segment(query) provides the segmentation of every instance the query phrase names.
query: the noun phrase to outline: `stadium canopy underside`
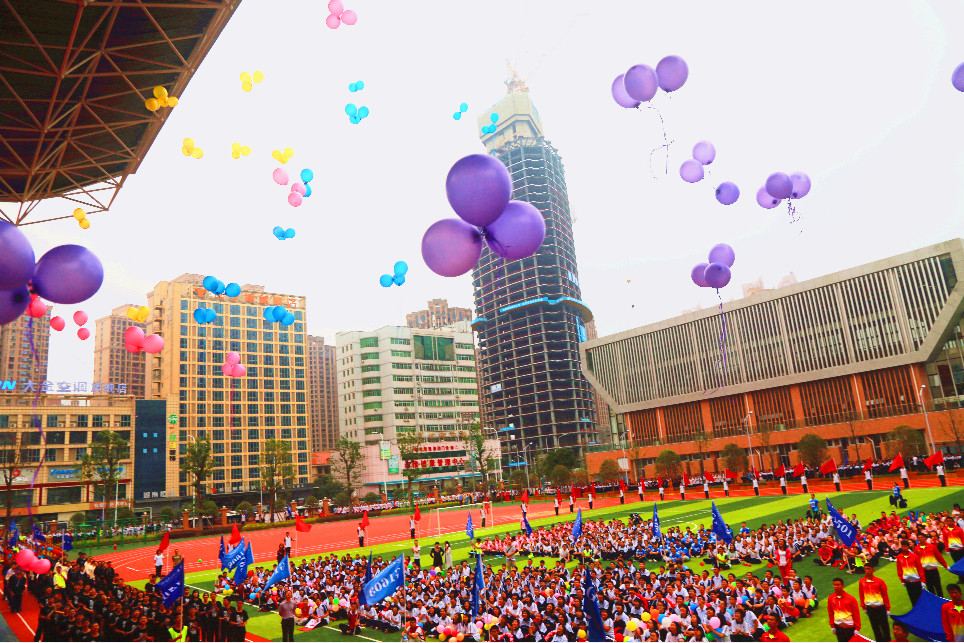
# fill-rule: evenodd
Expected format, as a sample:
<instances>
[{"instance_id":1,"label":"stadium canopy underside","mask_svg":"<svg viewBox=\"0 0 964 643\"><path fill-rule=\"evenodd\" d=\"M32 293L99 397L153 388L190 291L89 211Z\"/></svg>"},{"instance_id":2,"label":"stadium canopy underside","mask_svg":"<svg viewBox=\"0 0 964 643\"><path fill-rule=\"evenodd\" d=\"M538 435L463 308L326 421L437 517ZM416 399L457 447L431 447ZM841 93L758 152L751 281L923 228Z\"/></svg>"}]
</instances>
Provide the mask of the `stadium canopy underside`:
<instances>
[{"instance_id":1,"label":"stadium canopy underside","mask_svg":"<svg viewBox=\"0 0 964 643\"><path fill-rule=\"evenodd\" d=\"M242 0L0 0L0 217L19 225L70 217L75 206L88 213L108 210L127 176L135 172L172 108L163 107L152 113L144 106L155 86L164 86L170 95L178 98ZM78 204L54 215L36 216L34 209L41 200L59 196Z\"/></svg>"}]
</instances>

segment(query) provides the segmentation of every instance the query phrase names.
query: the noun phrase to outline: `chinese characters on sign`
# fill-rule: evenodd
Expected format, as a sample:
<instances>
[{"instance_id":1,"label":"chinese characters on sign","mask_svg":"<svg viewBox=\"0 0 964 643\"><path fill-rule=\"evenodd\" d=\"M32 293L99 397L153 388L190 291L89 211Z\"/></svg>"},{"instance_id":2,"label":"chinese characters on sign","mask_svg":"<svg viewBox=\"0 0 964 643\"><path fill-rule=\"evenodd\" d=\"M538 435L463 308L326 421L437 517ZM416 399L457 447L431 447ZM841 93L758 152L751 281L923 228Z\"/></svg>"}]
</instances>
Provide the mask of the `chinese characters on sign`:
<instances>
[{"instance_id":1,"label":"chinese characters on sign","mask_svg":"<svg viewBox=\"0 0 964 643\"><path fill-rule=\"evenodd\" d=\"M38 383L29 380L21 382L21 392L46 393L102 393L128 395L127 383L120 383L74 382L60 381L62 382L44 381ZM7 391L16 391L17 381L0 381L0 390Z\"/></svg>"}]
</instances>

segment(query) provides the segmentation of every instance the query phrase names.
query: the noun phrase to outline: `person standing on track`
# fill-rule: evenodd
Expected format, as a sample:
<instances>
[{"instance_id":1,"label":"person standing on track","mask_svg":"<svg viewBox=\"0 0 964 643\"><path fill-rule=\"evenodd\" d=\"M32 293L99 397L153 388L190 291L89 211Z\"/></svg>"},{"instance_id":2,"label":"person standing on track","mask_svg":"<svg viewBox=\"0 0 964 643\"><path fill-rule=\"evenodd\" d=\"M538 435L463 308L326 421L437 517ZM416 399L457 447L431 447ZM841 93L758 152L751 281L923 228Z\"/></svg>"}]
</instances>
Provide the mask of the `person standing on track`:
<instances>
[{"instance_id":1,"label":"person standing on track","mask_svg":"<svg viewBox=\"0 0 964 643\"><path fill-rule=\"evenodd\" d=\"M162 576L163 560L164 560L162 552L159 548L155 553L154 558L155 572L156 576L160 577Z\"/></svg>"},{"instance_id":2,"label":"person standing on track","mask_svg":"<svg viewBox=\"0 0 964 643\"><path fill-rule=\"evenodd\" d=\"M412 551L412 561L415 567L420 570L421 568L420 559L421 561L420 554L421 548L417 540L414 540L414 543L411 549Z\"/></svg>"},{"instance_id":3,"label":"person standing on track","mask_svg":"<svg viewBox=\"0 0 964 643\"><path fill-rule=\"evenodd\" d=\"M704 475L703 488L705 499L710 499L710 495L709 484L708 479Z\"/></svg>"},{"instance_id":4,"label":"person standing on track","mask_svg":"<svg viewBox=\"0 0 964 643\"><path fill-rule=\"evenodd\" d=\"M570 514L574 513L574 499L572 493L573 492L570 492L569 499L569 506Z\"/></svg>"},{"instance_id":5,"label":"person standing on track","mask_svg":"<svg viewBox=\"0 0 964 643\"><path fill-rule=\"evenodd\" d=\"M866 613L874 633L874 640L879 641L891 641L888 616L890 612L890 605L886 582L874 575L874 567L869 564L864 564L864 577L859 580L859 599Z\"/></svg>"},{"instance_id":6,"label":"person standing on track","mask_svg":"<svg viewBox=\"0 0 964 643\"><path fill-rule=\"evenodd\" d=\"M290 536L290 532L286 532L284 540L285 555L290 558L291 553L292 539Z\"/></svg>"},{"instance_id":7,"label":"person standing on track","mask_svg":"<svg viewBox=\"0 0 964 643\"><path fill-rule=\"evenodd\" d=\"M781 488L781 492L783 496L788 495L786 480L785 473L784 474L780 476L780 480L779 480Z\"/></svg>"},{"instance_id":8,"label":"person standing on track","mask_svg":"<svg viewBox=\"0 0 964 643\"><path fill-rule=\"evenodd\" d=\"M865 467L864 472L865 480L868 490L873 490L872 471L870 467Z\"/></svg>"},{"instance_id":9,"label":"person standing on track","mask_svg":"<svg viewBox=\"0 0 964 643\"><path fill-rule=\"evenodd\" d=\"M554 501L554 505L555 515L558 516L560 507L559 504L559 500L557 496Z\"/></svg>"},{"instance_id":10,"label":"person standing on track","mask_svg":"<svg viewBox=\"0 0 964 643\"><path fill-rule=\"evenodd\" d=\"M837 470L834 470L833 475L833 481L835 488L838 493L841 491L841 487L839 473Z\"/></svg>"},{"instance_id":11,"label":"person standing on track","mask_svg":"<svg viewBox=\"0 0 964 643\"><path fill-rule=\"evenodd\" d=\"M410 533L411 539L415 540L416 534L416 526L414 516L410 516ZM484 528L484 508L482 512L483 516L482 520Z\"/></svg>"},{"instance_id":12,"label":"person standing on track","mask_svg":"<svg viewBox=\"0 0 964 643\"><path fill-rule=\"evenodd\" d=\"M901 465L900 472L900 476L902 480L902 483L905 489L910 488L908 472L907 468Z\"/></svg>"},{"instance_id":13,"label":"person standing on track","mask_svg":"<svg viewBox=\"0 0 964 643\"><path fill-rule=\"evenodd\" d=\"M589 509L591 510L593 509L594 493L594 487L590 486L588 493L588 501Z\"/></svg>"},{"instance_id":14,"label":"person standing on track","mask_svg":"<svg viewBox=\"0 0 964 643\"><path fill-rule=\"evenodd\" d=\"M644 488L642 480L640 480L638 488L639 501L642 502L644 501Z\"/></svg>"},{"instance_id":15,"label":"person standing on track","mask_svg":"<svg viewBox=\"0 0 964 643\"><path fill-rule=\"evenodd\" d=\"M940 482L941 487L946 487L947 485L943 463L938 463L935 468L935 471Z\"/></svg>"},{"instance_id":16,"label":"person standing on track","mask_svg":"<svg viewBox=\"0 0 964 643\"><path fill-rule=\"evenodd\" d=\"M365 534L365 530L361 523L358 524L357 533L358 537L359 547L364 547Z\"/></svg>"},{"instance_id":17,"label":"person standing on track","mask_svg":"<svg viewBox=\"0 0 964 643\"><path fill-rule=\"evenodd\" d=\"M486 526L486 502L484 502L480 510L481 520L481 527L483 530ZM414 539L414 520L412 524L412 529L413 537Z\"/></svg>"}]
</instances>

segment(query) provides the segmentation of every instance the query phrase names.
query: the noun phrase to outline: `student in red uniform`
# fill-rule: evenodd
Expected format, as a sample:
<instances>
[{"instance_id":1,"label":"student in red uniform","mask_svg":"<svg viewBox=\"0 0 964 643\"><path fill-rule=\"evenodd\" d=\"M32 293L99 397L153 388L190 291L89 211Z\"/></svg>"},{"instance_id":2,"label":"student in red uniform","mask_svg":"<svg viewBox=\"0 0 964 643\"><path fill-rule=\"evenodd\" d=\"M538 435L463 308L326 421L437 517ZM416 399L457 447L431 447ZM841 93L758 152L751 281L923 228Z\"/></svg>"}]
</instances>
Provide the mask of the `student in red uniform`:
<instances>
[{"instance_id":1,"label":"student in red uniform","mask_svg":"<svg viewBox=\"0 0 964 643\"><path fill-rule=\"evenodd\" d=\"M874 567L869 564L864 564L864 577L858 582L859 588L859 600L865 611L874 633L874 640L879 641L890 641L890 634L888 617L890 606L886 583L874 575Z\"/></svg>"},{"instance_id":2,"label":"student in red uniform","mask_svg":"<svg viewBox=\"0 0 964 643\"><path fill-rule=\"evenodd\" d=\"M945 526L942 532L942 537L945 549L955 563L964 557L964 530L954 522L953 518L949 516L945 519ZM964 582L964 575L958 575L959 582Z\"/></svg>"},{"instance_id":3,"label":"student in red uniform","mask_svg":"<svg viewBox=\"0 0 964 643\"><path fill-rule=\"evenodd\" d=\"M897 574L900 581L905 587L911 602L912 606L916 604L922 593L922 580L924 576L924 571L919 557L910 550L910 543L906 540L901 540L901 551L897 554L896 563Z\"/></svg>"},{"instance_id":4,"label":"student in red uniform","mask_svg":"<svg viewBox=\"0 0 964 643\"><path fill-rule=\"evenodd\" d=\"M855 598L844 591L844 581L838 577L833 579L834 593L829 596L827 602L830 626L839 641L849 641L860 627L860 618L859 607Z\"/></svg>"},{"instance_id":5,"label":"student in red uniform","mask_svg":"<svg viewBox=\"0 0 964 643\"><path fill-rule=\"evenodd\" d=\"M926 590L940 597L943 597L942 583L939 570L941 566L947 568L946 562L937 546L936 546L929 537L924 545L918 544L915 548L915 552L921 560L921 564L924 571L924 578Z\"/></svg>"},{"instance_id":6,"label":"student in red uniform","mask_svg":"<svg viewBox=\"0 0 964 643\"><path fill-rule=\"evenodd\" d=\"M964 641L964 601L962 601L962 594L961 587L956 584L949 584L947 588L950 599L950 601L942 605L941 610L941 621L946 637L946 641Z\"/></svg>"},{"instance_id":7,"label":"student in red uniform","mask_svg":"<svg viewBox=\"0 0 964 643\"><path fill-rule=\"evenodd\" d=\"M769 641L784 642L789 642L790 638L783 632L779 628L779 619L773 615L768 615L766 619L769 629L761 636L760 640L765 642Z\"/></svg>"}]
</instances>

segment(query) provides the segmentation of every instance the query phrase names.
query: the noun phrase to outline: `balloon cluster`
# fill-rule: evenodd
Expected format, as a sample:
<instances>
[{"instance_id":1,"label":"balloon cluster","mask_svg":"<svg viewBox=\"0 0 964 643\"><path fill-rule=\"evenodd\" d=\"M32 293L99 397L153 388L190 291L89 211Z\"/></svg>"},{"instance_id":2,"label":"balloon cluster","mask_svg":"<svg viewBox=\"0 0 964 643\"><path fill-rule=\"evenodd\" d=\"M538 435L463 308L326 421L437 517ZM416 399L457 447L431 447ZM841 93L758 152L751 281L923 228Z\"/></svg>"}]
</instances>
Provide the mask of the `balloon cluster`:
<instances>
[{"instance_id":1,"label":"balloon cluster","mask_svg":"<svg viewBox=\"0 0 964 643\"><path fill-rule=\"evenodd\" d=\"M964 92L964 63L957 66L952 74L952 84L954 88L961 92Z\"/></svg>"},{"instance_id":2,"label":"balloon cluster","mask_svg":"<svg viewBox=\"0 0 964 643\"><path fill-rule=\"evenodd\" d=\"M303 199L311 196L311 189L309 184L313 178L313 171L309 169L302 169L300 176L303 182L294 182L291 186L287 201L293 208L302 205ZM276 168L273 172L272 177L275 182L280 185L287 185L290 178L286 170L282 168Z\"/></svg>"},{"instance_id":3,"label":"balloon cluster","mask_svg":"<svg viewBox=\"0 0 964 643\"><path fill-rule=\"evenodd\" d=\"M792 209L792 199L799 199L805 197L811 189L811 180L806 174L799 172L788 175L782 172L775 172L768 177L764 186L757 192L757 203L765 209L770 209L780 204L784 199L788 199L788 204Z\"/></svg>"},{"instance_id":4,"label":"balloon cluster","mask_svg":"<svg viewBox=\"0 0 964 643\"><path fill-rule=\"evenodd\" d=\"M201 285L207 290L217 295L224 295L230 298L238 297L241 291L239 284L233 282L226 285L214 276L206 276Z\"/></svg>"},{"instance_id":5,"label":"balloon cluster","mask_svg":"<svg viewBox=\"0 0 964 643\"><path fill-rule=\"evenodd\" d=\"M331 29L337 29L343 22L345 25L352 26L357 22L357 15L355 11L351 10L344 10L342 0L330 0L328 7L330 14L326 19L327 26Z\"/></svg>"},{"instance_id":6,"label":"balloon cluster","mask_svg":"<svg viewBox=\"0 0 964 643\"><path fill-rule=\"evenodd\" d=\"M387 288L394 284L400 286L405 283L405 276L408 270L407 262L399 261L394 264L394 275L384 274L379 279L380 285Z\"/></svg>"},{"instance_id":7,"label":"balloon cluster","mask_svg":"<svg viewBox=\"0 0 964 643\"><path fill-rule=\"evenodd\" d=\"M161 336L154 334L145 336L144 332L140 327L134 326L126 328L124 336L125 344L125 349L132 353L138 353L142 350L147 353L154 354L158 353L164 348L164 342Z\"/></svg>"},{"instance_id":8,"label":"balloon cluster","mask_svg":"<svg viewBox=\"0 0 964 643\"><path fill-rule=\"evenodd\" d=\"M289 228L286 230L280 226L276 226L272 231L274 236L279 240L284 240L294 238L296 232L293 228Z\"/></svg>"},{"instance_id":9,"label":"balloon cluster","mask_svg":"<svg viewBox=\"0 0 964 643\"><path fill-rule=\"evenodd\" d=\"M153 97L146 99L145 106L149 111L153 112L157 111L160 107L175 107L179 102L177 98L169 96L167 90L162 86L157 86L153 88Z\"/></svg>"},{"instance_id":10,"label":"balloon cluster","mask_svg":"<svg viewBox=\"0 0 964 643\"><path fill-rule=\"evenodd\" d=\"M239 378L244 376L246 372L246 369L244 365L240 364L240 355L236 352L227 352L225 362L222 366L222 372L225 376L233 378Z\"/></svg>"},{"instance_id":11,"label":"balloon cluster","mask_svg":"<svg viewBox=\"0 0 964 643\"><path fill-rule=\"evenodd\" d=\"M682 87L688 78L688 66L682 58L673 54L660 60L655 69L645 64L639 64L631 67L624 73L616 77L612 83L611 92L616 103L625 108L636 108L643 102L649 102L656 94L659 88L668 93L675 91Z\"/></svg>"},{"instance_id":12,"label":"balloon cluster","mask_svg":"<svg viewBox=\"0 0 964 643\"><path fill-rule=\"evenodd\" d=\"M62 304L76 304L87 300L100 289L104 277L103 266L97 257L87 249L78 245L62 245L51 249L37 261L31 244L17 227L5 221L0 221L0 326L16 319L31 305L37 311L42 306L41 316L46 312L46 305L40 298Z\"/></svg>"},{"instance_id":13,"label":"balloon cluster","mask_svg":"<svg viewBox=\"0 0 964 643\"><path fill-rule=\"evenodd\" d=\"M41 574L47 573L51 567L51 561L47 558L38 558L34 552L27 548L23 548L15 556L16 564L26 571Z\"/></svg>"},{"instance_id":14,"label":"balloon cluster","mask_svg":"<svg viewBox=\"0 0 964 643\"><path fill-rule=\"evenodd\" d=\"M349 84L349 91L353 93L359 91L363 90L365 85L363 81L357 81Z\"/></svg>"},{"instance_id":15,"label":"balloon cluster","mask_svg":"<svg viewBox=\"0 0 964 643\"><path fill-rule=\"evenodd\" d=\"M284 326L288 326L294 323L294 315L286 310L283 306L273 306L269 307L266 307L263 314L266 321L270 323L277 322Z\"/></svg>"},{"instance_id":16,"label":"balloon cluster","mask_svg":"<svg viewBox=\"0 0 964 643\"><path fill-rule=\"evenodd\" d=\"M246 145L244 146L237 142L232 142L232 158L238 159L242 156L248 156L251 152L251 147Z\"/></svg>"},{"instance_id":17,"label":"balloon cluster","mask_svg":"<svg viewBox=\"0 0 964 643\"><path fill-rule=\"evenodd\" d=\"M495 133L496 129L496 125L499 119L499 114L493 112L489 117L492 124L481 127L481 132L484 134L491 134Z\"/></svg>"},{"instance_id":18,"label":"balloon cluster","mask_svg":"<svg viewBox=\"0 0 964 643\"><path fill-rule=\"evenodd\" d=\"M277 150L272 150L272 158L281 163L286 164L294 154L293 149L287 146L283 151Z\"/></svg>"},{"instance_id":19,"label":"balloon cluster","mask_svg":"<svg viewBox=\"0 0 964 643\"><path fill-rule=\"evenodd\" d=\"M698 264L691 270L691 278L697 286L719 289L725 287L731 279L731 268L735 261L735 252L728 244L717 244L709 251L708 262Z\"/></svg>"},{"instance_id":20,"label":"balloon cluster","mask_svg":"<svg viewBox=\"0 0 964 643\"><path fill-rule=\"evenodd\" d=\"M193 317L198 324L212 323L217 317L216 310L200 307L194 310Z\"/></svg>"},{"instance_id":21,"label":"balloon cluster","mask_svg":"<svg viewBox=\"0 0 964 643\"><path fill-rule=\"evenodd\" d=\"M459 111L453 113L453 120L460 120L463 113L466 113L468 109L468 104L464 102L459 105Z\"/></svg>"},{"instance_id":22,"label":"balloon cluster","mask_svg":"<svg viewBox=\"0 0 964 643\"><path fill-rule=\"evenodd\" d=\"M248 92L252 90L254 84L261 83L264 79L264 74L260 71L255 71L253 76L247 72L242 72L240 76L243 91Z\"/></svg>"},{"instance_id":23,"label":"balloon cluster","mask_svg":"<svg viewBox=\"0 0 964 643\"><path fill-rule=\"evenodd\" d=\"M144 323L149 315L150 309L146 306L142 306L138 307L129 307L126 312L126 316L132 321L140 323Z\"/></svg>"},{"instance_id":24,"label":"balloon cluster","mask_svg":"<svg viewBox=\"0 0 964 643\"><path fill-rule=\"evenodd\" d=\"M715 147L708 141L700 141L693 148L692 158L685 161L681 166L680 171L680 175L683 180L689 183L696 183L704 178L704 166L712 163L715 158Z\"/></svg>"},{"instance_id":25,"label":"balloon cluster","mask_svg":"<svg viewBox=\"0 0 964 643\"><path fill-rule=\"evenodd\" d=\"M370 111L367 106L356 107L354 103L348 103L345 108L345 112L349 117L349 121L353 124L358 124L363 119L369 115Z\"/></svg>"},{"instance_id":26,"label":"balloon cluster","mask_svg":"<svg viewBox=\"0 0 964 643\"><path fill-rule=\"evenodd\" d=\"M84 327L88 320L88 316L86 312L78 310L74 312L72 318L76 325L80 327L77 332L78 339L84 340L88 339L90 335L90 330ZM53 319L51 319L51 325L53 328ZM62 329L56 329L61 331Z\"/></svg>"},{"instance_id":27,"label":"balloon cluster","mask_svg":"<svg viewBox=\"0 0 964 643\"><path fill-rule=\"evenodd\" d=\"M73 218L78 221L79 225L82 229L88 229L90 226L90 221L86 219L86 214L82 208L76 208L73 212Z\"/></svg>"},{"instance_id":28,"label":"balloon cluster","mask_svg":"<svg viewBox=\"0 0 964 643\"><path fill-rule=\"evenodd\" d=\"M474 154L462 158L453 165L446 178L446 192L449 203L459 218L442 219L430 226L423 236L421 247L422 257L428 267L436 274L447 277L459 276L471 270L481 257L484 240L492 252L505 259L516 260L530 256L536 252L545 238L545 221L538 209L526 202L511 200L512 184L511 176L503 163L493 156L485 154Z\"/></svg>"},{"instance_id":29,"label":"balloon cluster","mask_svg":"<svg viewBox=\"0 0 964 643\"><path fill-rule=\"evenodd\" d=\"M204 153L202 149L198 147L195 147L195 141L191 138L185 138L182 143L182 152L185 156L189 156L198 159L202 158Z\"/></svg>"}]
</instances>

